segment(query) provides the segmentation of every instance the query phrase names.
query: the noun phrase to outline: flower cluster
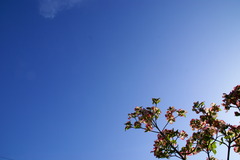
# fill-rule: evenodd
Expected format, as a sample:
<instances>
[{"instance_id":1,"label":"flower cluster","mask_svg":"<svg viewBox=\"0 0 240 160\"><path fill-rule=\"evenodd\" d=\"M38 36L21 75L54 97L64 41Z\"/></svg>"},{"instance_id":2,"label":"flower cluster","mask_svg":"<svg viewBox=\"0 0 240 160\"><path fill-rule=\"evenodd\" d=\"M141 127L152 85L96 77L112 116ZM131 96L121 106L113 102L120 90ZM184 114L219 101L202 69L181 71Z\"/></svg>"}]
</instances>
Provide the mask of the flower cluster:
<instances>
[{"instance_id":1,"label":"flower cluster","mask_svg":"<svg viewBox=\"0 0 240 160\"><path fill-rule=\"evenodd\" d=\"M145 128L143 128L146 132L151 131L152 131L154 126L153 121L157 120L161 112L160 109L154 106L145 108L141 107L135 107L135 112L133 113L128 114L129 118L128 118L129 120L133 118L135 121L133 125L131 122L132 121L128 121L126 124L125 122L125 130L127 130L131 128L142 128L142 124L146 125L145 126Z\"/></svg>"},{"instance_id":2,"label":"flower cluster","mask_svg":"<svg viewBox=\"0 0 240 160\"><path fill-rule=\"evenodd\" d=\"M186 117L186 113L187 113L185 110L181 109L177 110L177 109L174 108L176 107L170 106L167 110L166 114L165 115L167 121L171 124L176 121L176 119L178 116L183 117L183 116ZM177 112L177 116L174 116L174 113Z\"/></svg>"},{"instance_id":3,"label":"flower cluster","mask_svg":"<svg viewBox=\"0 0 240 160\"><path fill-rule=\"evenodd\" d=\"M176 119L174 115L172 114L177 111L176 110L173 106L171 107L169 107L165 115L166 118L169 123L171 124L176 121Z\"/></svg>"},{"instance_id":4,"label":"flower cluster","mask_svg":"<svg viewBox=\"0 0 240 160\"><path fill-rule=\"evenodd\" d=\"M177 140L179 137L182 141L183 140L189 135L184 131L179 132L178 130L171 129L173 130L164 129L161 133L158 134L158 139L154 141L154 147L153 151L152 151L157 158L165 158L174 157L175 155L175 150L177 146Z\"/></svg>"},{"instance_id":5,"label":"flower cluster","mask_svg":"<svg viewBox=\"0 0 240 160\"><path fill-rule=\"evenodd\" d=\"M229 108L236 108L238 111L235 112L235 116L240 116L240 85L238 85L228 94L224 93L223 96L224 100L223 98L223 104L222 104L225 108L227 111L231 109Z\"/></svg>"}]
</instances>

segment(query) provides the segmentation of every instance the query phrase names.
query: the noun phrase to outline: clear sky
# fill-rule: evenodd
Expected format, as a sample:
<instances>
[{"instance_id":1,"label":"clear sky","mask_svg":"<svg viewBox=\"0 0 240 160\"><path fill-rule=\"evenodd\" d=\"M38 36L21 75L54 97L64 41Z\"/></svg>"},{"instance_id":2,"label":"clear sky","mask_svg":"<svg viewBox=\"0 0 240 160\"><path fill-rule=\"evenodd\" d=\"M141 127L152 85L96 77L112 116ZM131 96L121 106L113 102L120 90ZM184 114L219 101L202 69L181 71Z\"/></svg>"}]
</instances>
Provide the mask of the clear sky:
<instances>
[{"instance_id":1,"label":"clear sky","mask_svg":"<svg viewBox=\"0 0 240 160\"><path fill-rule=\"evenodd\" d=\"M134 107L138 105L151 105L151 97L161 97L162 101L160 105L163 111L169 106L190 110L194 101L206 101L207 105L212 102L221 103L222 92L228 92L240 82L240 0L234 0L129 0L0 0L0 141L0 156L15 160L154 160L154 156L150 154L156 135L147 133L137 130L124 131L124 124L127 120L127 114L133 111ZM181 119L177 126L181 129L189 128L187 119ZM220 159L225 159L223 155L219 154ZM189 117L193 116L190 112Z\"/></svg>"}]
</instances>

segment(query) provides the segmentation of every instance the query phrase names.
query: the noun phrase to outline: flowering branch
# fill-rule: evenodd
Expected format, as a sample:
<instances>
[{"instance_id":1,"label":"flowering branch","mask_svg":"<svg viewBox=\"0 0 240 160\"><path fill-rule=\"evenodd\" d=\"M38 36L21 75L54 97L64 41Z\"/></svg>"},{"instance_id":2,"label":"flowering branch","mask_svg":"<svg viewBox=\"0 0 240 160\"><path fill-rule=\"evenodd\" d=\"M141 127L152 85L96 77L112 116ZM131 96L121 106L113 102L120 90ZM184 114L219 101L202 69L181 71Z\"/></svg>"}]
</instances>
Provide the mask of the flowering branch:
<instances>
[{"instance_id":1,"label":"flowering branch","mask_svg":"<svg viewBox=\"0 0 240 160\"><path fill-rule=\"evenodd\" d=\"M158 158L165 158L176 157L183 160L186 160L188 156L194 155L204 151L207 155L207 160L217 160L212 154L216 155L217 151L217 146L224 144L227 148L227 160L230 160L230 152L232 147L236 153L240 153L240 125L234 125L228 124L224 121L217 118L218 114L221 110L219 105L212 103L210 108L206 108L204 102L194 102L192 109L192 111L199 115L199 119L192 119L190 122L190 126L193 131L192 135L189 138L187 133L183 130L181 131L173 129L167 129L167 126L175 122L177 118L182 117L186 117L186 111L182 109L176 109L172 106L167 109L165 116L167 121L161 130L159 126L158 127L157 120L161 114L161 110L156 106L160 102L160 98L153 98L152 102L154 106L145 108L141 107L135 107L134 112L129 114L129 121L125 123L125 130L132 128L139 129L143 129L147 132L157 133L157 140L154 141L154 148L152 152ZM240 85L238 85L228 94L224 94L224 99L222 104L227 111L233 108L238 110L234 112L234 116L240 116ZM186 140L186 144L181 147L180 146L179 140ZM134 119L135 121L133 124L130 119Z\"/></svg>"}]
</instances>

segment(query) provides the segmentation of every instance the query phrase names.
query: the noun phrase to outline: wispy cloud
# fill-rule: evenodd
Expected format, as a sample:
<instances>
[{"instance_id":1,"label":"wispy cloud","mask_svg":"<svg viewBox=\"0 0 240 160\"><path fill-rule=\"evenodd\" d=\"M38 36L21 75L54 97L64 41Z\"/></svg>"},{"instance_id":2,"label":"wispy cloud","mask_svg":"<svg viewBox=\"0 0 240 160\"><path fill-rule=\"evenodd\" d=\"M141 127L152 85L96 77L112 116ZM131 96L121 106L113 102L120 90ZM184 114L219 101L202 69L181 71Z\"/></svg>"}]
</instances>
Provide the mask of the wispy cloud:
<instances>
[{"instance_id":1,"label":"wispy cloud","mask_svg":"<svg viewBox=\"0 0 240 160\"><path fill-rule=\"evenodd\" d=\"M83 0L39 0L40 4L39 10L41 15L47 18L54 18L58 12L68 9L69 9L78 4Z\"/></svg>"}]
</instances>

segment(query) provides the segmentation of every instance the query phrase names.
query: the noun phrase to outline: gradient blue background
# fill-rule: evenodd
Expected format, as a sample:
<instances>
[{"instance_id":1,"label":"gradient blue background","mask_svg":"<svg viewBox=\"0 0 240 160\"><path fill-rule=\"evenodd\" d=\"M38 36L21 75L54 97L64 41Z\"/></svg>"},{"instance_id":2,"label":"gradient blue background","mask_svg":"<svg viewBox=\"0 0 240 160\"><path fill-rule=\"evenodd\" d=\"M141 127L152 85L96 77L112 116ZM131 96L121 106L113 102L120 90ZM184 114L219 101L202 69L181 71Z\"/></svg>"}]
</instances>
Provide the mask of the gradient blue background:
<instances>
[{"instance_id":1,"label":"gradient blue background","mask_svg":"<svg viewBox=\"0 0 240 160\"><path fill-rule=\"evenodd\" d=\"M155 159L151 153L156 135L136 130L124 131L124 124L127 120L127 114L133 111L134 107L138 105L149 106L153 97L161 97L162 101L159 107L164 111L169 105L190 110L194 101L206 101L206 105L212 102L221 103L222 92L229 92L240 80L240 0L234 0L229 1L223 0L119 0L83 0L72 7L63 9L56 14L54 18L47 18L39 13L39 0L1 0L0 7L0 156L16 160L148 160ZM195 115L188 113L188 118L182 119L174 126L188 130L188 120ZM225 154L221 152L218 157L225 160ZM224 117L231 121L232 114ZM232 159L238 159L240 155L235 155ZM165 124L164 117L159 123ZM206 156L199 155L202 160Z\"/></svg>"}]
</instances>

